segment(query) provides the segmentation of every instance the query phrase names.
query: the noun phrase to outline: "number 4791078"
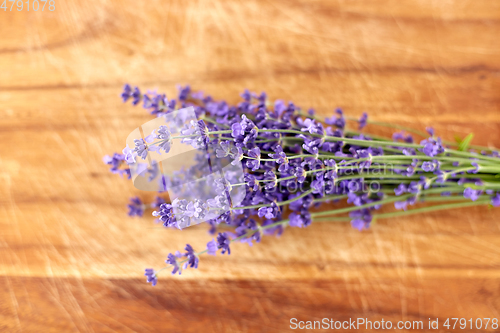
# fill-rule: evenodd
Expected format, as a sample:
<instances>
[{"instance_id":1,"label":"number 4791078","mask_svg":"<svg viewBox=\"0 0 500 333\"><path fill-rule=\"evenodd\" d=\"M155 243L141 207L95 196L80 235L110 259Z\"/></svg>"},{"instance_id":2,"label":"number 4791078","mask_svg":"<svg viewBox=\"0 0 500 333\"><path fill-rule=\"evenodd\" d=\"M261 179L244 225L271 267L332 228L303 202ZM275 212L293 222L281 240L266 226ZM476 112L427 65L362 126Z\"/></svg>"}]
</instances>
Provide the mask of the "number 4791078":
<instances>
[{"instance_id":1,"label":"number 4791078","mask_svg":"<svg viewBox=\"0 0 500 333\"><path fill-rule=\"evenodd\" d=\"M0 7L2 9L6 12L9 7L7 5L8 1L10 3L10 7L9 11L13 11L12 10L15 4L17 11L21 11L24 9L28 11L30 10L30 0L23 2L23 0L3 0L2 4ZM48 1L49 4L48 11L55 11L55 0L31 0L31 9L34 11L38 11L40 8L43 12ZM26 5L26 7L23 6Z\"/></svg>"}]
</instances>

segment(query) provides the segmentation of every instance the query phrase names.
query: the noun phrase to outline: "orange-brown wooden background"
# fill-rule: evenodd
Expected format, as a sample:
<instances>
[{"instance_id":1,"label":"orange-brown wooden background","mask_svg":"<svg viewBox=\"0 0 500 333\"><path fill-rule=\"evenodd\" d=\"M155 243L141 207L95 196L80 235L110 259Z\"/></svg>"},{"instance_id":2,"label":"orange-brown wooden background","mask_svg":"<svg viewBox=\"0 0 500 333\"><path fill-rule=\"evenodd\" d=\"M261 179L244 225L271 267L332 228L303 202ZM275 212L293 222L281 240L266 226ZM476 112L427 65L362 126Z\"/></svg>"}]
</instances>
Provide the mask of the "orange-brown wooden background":
<instances>
[{"instance_id":1,"label":"orange-brown wooden background","mask_svg":"<svg viewBox=\"0 0 500 333\"><path fill-rule=\"evenodd\" d=\"M430 319L500 317L500 212L486 209L457 210L378 222L370 231L358 232L345 223L318 223L301 230L287 230L280 239L267 238L252 248L245 244L234 244L231 256L202 257L199 268L179 276L162 275L156 288L147 285L142 274L145 267L161 268L168 252L182 249L187 242L200 250L209 239L205 224L179 231L153 229L153 217L129 218L125 212L129 196L137 195L149 200L154 195L136 190L131 183L108 172L101 156L121 150L129 131L151 118L142 108L123 105L118 97L124 82L174 95L176 84L187 84L234 103L243 89L266 90L272 99L290 100L328 116L339 106L355 117L368 110L372 119L419 127L433 125L440 135L449 139L475 132L474 143L500 146L500 2L492 0L457 1L343 0L266 1L262 0L91 1L55 0L56 11L0 11L0 332L287 332L290 318L302 320L365 318L372 320L424 320ZM390 135L388 130L367 129Z\"/></svg>"}]
</instances>

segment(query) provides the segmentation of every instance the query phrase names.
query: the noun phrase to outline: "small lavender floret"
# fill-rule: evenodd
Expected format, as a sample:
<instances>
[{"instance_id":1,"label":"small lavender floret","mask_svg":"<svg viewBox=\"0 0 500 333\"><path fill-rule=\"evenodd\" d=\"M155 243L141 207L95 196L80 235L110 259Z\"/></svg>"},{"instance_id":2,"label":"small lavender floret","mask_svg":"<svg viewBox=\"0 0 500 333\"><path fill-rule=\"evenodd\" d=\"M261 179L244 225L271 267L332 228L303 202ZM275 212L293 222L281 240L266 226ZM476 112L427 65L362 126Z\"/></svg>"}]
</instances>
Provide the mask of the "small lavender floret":
<instances>
[{"instance_id":1,"label":"small lavender floret","mask_svg":"<svg viewBox=\"0 0 500 333\"><path fill-rule=\"evenodd\" d=\"M136 105L141 101L142 97L141 93L138 87L135 87L131 95L132 99L132 104L135 105Z\"/></svg>"},{"instance_id":2,"label":"small lavender floret","mask_svg":"<svg viewBox=\"0 0 500 333\"><path fill-rule=\"evenodd\" d=\"M171 253L169 253L167 257L166 263L172 265L173 269L172 271L172 275L176 274L178 271L180 276L181 273L183 271L181 270L177 260L177 256Z\"/></svg>"},{"instance_id":3,"label":"small lavender floret","mask_svg":"<svg viewBox=\"0 0 500 333\"><path fill-rule=\"evenodd\" d=\"M468 198L474 201L478 200L481 194L481 191L479 190L475 190L469 187L464 190L464 194L463 194L465 198Z\"/></svg>"},{"instance_id":4,"label":"small lavender floret","mask_svg":"<svg viewBox=\"0 0 500 333\"><path fill-rule=\"evenodd\" d=\"M145 274L144 274L147 278L147 283L151 283L153 285L151 286L156 286L158 280L157 279L156 273L153 269L149 268L147 269L145 269Z\"/></svg>"},{"instance_id":5,"label":"small lavender floret","mask_svg":"<svg viewBox=\"0 0 500 333\"><path fill-rule=\"evenodd\" d=\"M406 210L408 203L408 201L404 200L406 201L399 201L395 202L395 205L394 203L396 209L399 210Z\"/></svg>"},{"instance_id":6,"label":"small lavender floret","mask_svg":"<svg viewBox=\"0 0 500 333\"><path fill-rule=\"evenodd\" d=\"M137 216L142 217L144 213L145 207L145 206L138 196L130 199L130 203L128 205L129 210L128 215L131 216Z\"/></svg>"},{"instance_id":7,"label":"small lavender floret","mask_svg":"<svg viewBox=\"0 0 500 333\"><path fill-rule=\"evenodd\" d=\"M217 242L213 239L207 243L207 254L215 256L217 252L218 248Z\"/></svg>"},{"instance_id":8,"label":"small lavender floret","mask_svg":"<svg viewBox=\"0 0 500 333\"><path fill-rule=\"evenodd\" d=\"M258 147L254 147L248 151L247 155L253 159L248 159L246 162L247 167L253 171L255 171L259 169L260 165L260 159L261 155L260 150Z\"/></svg>"},{"instance_id":9,"label":"small lavender floret","mask_svg":"<svg viewBox=\"0 0 500 333\"><path fill-rule=\"evenodd\" d=\"M298 227L300 228L309 226L312 222L312 220L310 214L307 210L303 210L299 213L291 213L289 216L289 225L292 227Z\"/></svg>"},{"instance_id":10,"label":"small lavender floret","mask_svg":"<svg viewBox=\"0 0 500 333\"><path fill-rule=\"evenodd\" d=\"M219 158L224 158L230 155L231 150L230 152L231 145L230 147L230 142L226 140L227 141L222 141L220 142L218 148L217 146L215 150L216 152L216 157Z\"/></svg>"},{"instance_id":11,"label":"small lavender floret","mask_svg":"<svg viewBox=\"0 0 500 333\"><path fill-rule=\"evenodd\" d=\"M363 113L358 122L359 122L359 130L363 129L367 124L368 116L367 112Z\"/></svg>"},{"instance_id":12,"label":"small lavender floret","mask_svg":"<svg viewBox=\"0 0 500 333\"><path fill-rule=\"evenodd\" d=\"M353 218L351 221L351 226L361 231L365 229L369 229L370 224L372 220L372 218L371 214L369 210L363 209L364 210L355 211L351 212L349 216Z\"/></svg>"},{"instance_id":13,"label":"small lavender floret","mask_svg":"<svg viewBox=\"0 0 500 333\"><path fill-rule=\"evenodd\" d=\"M142 138L140 139L135 139L134 142L135 146L134 148L134 152L144 160L146 159L148 152L147 146L144 140Z\"/></svg>"},{"instance_id":14,"label":"small lavender floret","mask_svg":"<svg viewBox=\"0 0 500 333\"><path fill-rule=\"evenodd\" d=\"M492 197L492 198L491 202L492 206L496 207L500 207L500 193L497 193L496 196Z\"/></svg>"},{"instance_id":15,"label":"small lavender floret","mask_svg":"<svg viewBox=\"0 0 500 333\"><path fill-rule=\"evenodd\" d=\"M221 254L225 254L227 252L229 256L230 254L230 242L231 242L226 232L222 233L219 233L217 237L217 244L218 248L222 249Z\"/></svg>"},{"instance_id":16,"label":"small lavender floret","mask_svg":"<svg viewBox=\"0 0 500 333\"><path fill-rule=\"evenodd\" d=\"M279 208L275 202L272 202L270 207L262 207L258 209L258 216L260 217L264 217L268 219L273 219L277 217L280 213L280 209Z\"/></svg>"},{"instance_id":17,"label":"small lavender floret","mask_svg":"<svg viewBox=\"0 0 500 333\"><path fill-rule=\"evenodd\" d=\"M394 191L397 197L398 196L399 196L407 192L408 190L408 189L406 185L402 183L403 184L398 185L398 186Z\"/></svg>"},{"instance_id":18,"label":"small lavender floret","mask_svg":"<svg viewBox=\"0 0 500 333\"><path fill-rule=\"evenodd\" d=\"M198 268L199 259L195 252L194 251L193 247L189 244L187 244L185 248L186 252L186 253L183 255L187 257L187 261L184 268L190 267L195 269Z\"/></svg>"},{"instance_id":19,"label":"small lavender floret","mask_svg":"<svg viewBox=\"0 0 500 333\"><path fill-rule=\"evenodd\" d=\"M131 97L132 93L132 89L130 85L129 84L125 84L123 90L123 91L120 95L123 101L123 102L127 102L130 97Z\"/></svg>"}]
</instances>

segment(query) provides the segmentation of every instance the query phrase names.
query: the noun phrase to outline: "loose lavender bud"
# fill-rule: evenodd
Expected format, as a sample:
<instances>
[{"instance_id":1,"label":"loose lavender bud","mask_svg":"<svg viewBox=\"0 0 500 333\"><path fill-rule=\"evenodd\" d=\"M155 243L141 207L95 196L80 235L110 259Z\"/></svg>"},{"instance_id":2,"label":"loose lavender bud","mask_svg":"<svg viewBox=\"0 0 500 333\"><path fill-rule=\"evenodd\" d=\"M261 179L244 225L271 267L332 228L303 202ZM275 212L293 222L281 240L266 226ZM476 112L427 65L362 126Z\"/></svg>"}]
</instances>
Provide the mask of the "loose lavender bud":
<instances>
[{"instance_id":1,"label":"loose lavender bud","mask_svg":"<svg viewBox=\"0 0 500 333\"><path fill-rule=\"evenodd\" d=\"M128 101L132 94L132 89L130 85L129 84L125 84L123 90L122 94L121 92L121 97L124 103Z\"/></svg>"},{"instance_id":2,"label":"loose lavender bud","mask_svg":"<svg viewBox=\"0 0 500 333\"><path fill-rule=\"evenodd\" d=\"M144 274L147 278L147 283L151 283L153 285L151 286L156 286L158 280L157 279L156 273L153 269L149 268L147 269L145 269L145 274Z\"/></svg>"},{"instance_id":3,"label":"loose lavender bud","mask_svg":"<svg viewBox=\"0 0 500 333\"><path fill-rule=\"evenodd\" d=\"M179 86L179 92L178 99L181 101L186 101L189 96L191 89L189 85L187 85L184 87Z\"/></svg>"},{"instance_id":4,"label":"loose lavender bud","mask_svg":"<svg viewBox=\"0 0 500 333\"><path fill-rule=\"evenodd\" d=\"M142 217L144 213L145 206L142 202L139 197L135 197L130 199L130 203L128 205L129 210L128 215L132 217L133 216L137 216Z\"/></svg>"},{"instance_id":5,"label":"loose lavender bud","mask_svg":"<svg viewBox=\"0 0 500 333\"><path fill-rule=\"evenodd\" d=\"M218 248L217 242L213 239L207 243L207 252L209 255L213 255L215 256L217 252Z\"/></svg>"},{"instance_id":6,"label":"loose lavender bud","mask_svg":"<svg viewBox=\"0 0 500 333\"><path fill-rule=\"evenodd\" d=\"M399 202L395 202L395 204L394 204L396 209L399 210L406 210L408 203L407 201L397 201Z\"/></svg>"},{"instance_id":7,"label":"loose lavender bud","mask_svg":"<svg viewBox=\"0 0 500 333\"><path fill-rule=\"evenodd\" d=\"M491 201L491 204L495 207L500 207L500 193L497 193L496 196L493 197Z\"/></svg>"},{"instance_id":8,"label":"loose lavender bud","mask_svg":"<svg viewBox=\"0 0 500 333\"><path fill-rule=\"evenodd\" d=\"M367 124L368 116L368 115L365 111L365 114L364 112L359 120L359 130L363 129Z\"/></svg>"}]
</instances>

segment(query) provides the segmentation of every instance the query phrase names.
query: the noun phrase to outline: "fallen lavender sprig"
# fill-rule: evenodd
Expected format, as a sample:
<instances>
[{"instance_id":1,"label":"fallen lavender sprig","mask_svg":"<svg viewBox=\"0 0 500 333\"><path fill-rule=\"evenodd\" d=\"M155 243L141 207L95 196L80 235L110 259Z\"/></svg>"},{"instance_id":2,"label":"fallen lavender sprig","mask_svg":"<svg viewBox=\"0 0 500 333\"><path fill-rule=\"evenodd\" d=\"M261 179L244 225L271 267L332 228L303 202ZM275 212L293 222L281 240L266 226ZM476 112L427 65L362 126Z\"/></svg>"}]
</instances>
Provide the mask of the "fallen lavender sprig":
<instances>
[{"instance_id":1,"label":"fallen lavender sprig","mask_svg":"<svg viewBox=\"0 0 500 333\"><path fill-rule=\"evenodd\" d=\"M180 224L202 219L210 212L221 212L218 216L208 221L213 239L208 242L204 250L197 252L188 244L184 253L178 252L168 254L165 267L159 270L146 269L147 281L156 285L159 272L171 268L174 275L189 267L198 268L200 254L230 254L232 242L259 243L263 235L281 235L285 227L307 227L313 222L350 221L353 227L360 230L368 229L374 220L439 210L482 205L500 206L500 155L497 149L470 145L472 134L458 143L443 141L429 127L426 133L392 124L371 122L365 112L360 119L346 118L341 110L337 109L332 117L323 119L310 109L306 112L292 103L270 102L265 93L259 95L245 91L241 96L243 100L235 106L197 92L192 92L189 86L180 88L178 99L167 99L166 95L153 92L142 94L139 89L126 85L121 96L124 102L131 99L134 106L140 103L153 115L161 117L189 106L194 107L198 122L194 121L177 136L171 134L166 126L161 126L145 139L136 140L134 147L104 158L112 173L131 176L127 163L146 158L149 151L168 153L177 139L196 147L213 145L217 158L231 158L233 165L242 165L245 172L243 181L214 184L226 191L239 187L245 187L245 197L239 205L233 205L223 194L206 201L173 200L170 204L160 197L147 206L138 198L133 198L129 206L129 215L141 216L148 207L154 208L153 214L166 227L176 227ZM368 124L397 128L403 131L394 134L392 139L374 136L361 132ZM345 199L348 207L323 210L317 210L332 203L336 205ZM376 213L381 207L394 204L396 212ZM416 143L410 133L424 137L420 143ZM427 203L424 207L408 209L418 203ZM356 129L347 126L347 122L357 124ZM157 170L147 170L153 176Z\"/></svg>"}]
</instances>

